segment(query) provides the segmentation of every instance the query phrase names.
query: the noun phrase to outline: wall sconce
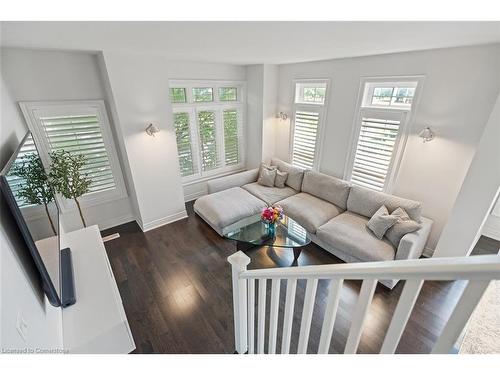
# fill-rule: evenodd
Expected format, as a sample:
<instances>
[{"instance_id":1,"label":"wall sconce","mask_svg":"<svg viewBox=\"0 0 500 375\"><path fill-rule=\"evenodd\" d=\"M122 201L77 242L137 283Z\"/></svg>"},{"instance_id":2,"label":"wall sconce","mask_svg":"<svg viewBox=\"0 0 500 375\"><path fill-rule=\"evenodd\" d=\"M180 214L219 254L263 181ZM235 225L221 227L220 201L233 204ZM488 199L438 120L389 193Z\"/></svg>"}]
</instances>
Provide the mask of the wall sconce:
<instances>
[{"instance_id":1,"label":"wall sconce","mask_svg":"<svg viewBox=\"0 0 500 375\"><path fill-rule=\"evenodd\" d=\"M160 130L157 126L150 123L146 129L145 130L147 134L154 137L156 132L157 133L161 131Z\"/></svg>"},{"instance_id":2,"label":"wall sconce","mask_svg":"<svg viewBox=\"0 0 500 375\"><path fill-rule=\"evenodd\" d=\"M279 114L276 114L276 118L280 118L279 119L284 121L288 119L288 115L287 114L283 112L279 112Z\"/></svg>"},{"instance_id":3,"label":"wall sconce","mask_svg":"<svg viewBox=\"0 0 500 375\"><path fill-rule=\"evenodd\" d=\"M423 143L429 142L435 138L435 134L431 129L430 127L426 127L419 133L419 137L423 139Z\"/></svg>"}]
</instances>

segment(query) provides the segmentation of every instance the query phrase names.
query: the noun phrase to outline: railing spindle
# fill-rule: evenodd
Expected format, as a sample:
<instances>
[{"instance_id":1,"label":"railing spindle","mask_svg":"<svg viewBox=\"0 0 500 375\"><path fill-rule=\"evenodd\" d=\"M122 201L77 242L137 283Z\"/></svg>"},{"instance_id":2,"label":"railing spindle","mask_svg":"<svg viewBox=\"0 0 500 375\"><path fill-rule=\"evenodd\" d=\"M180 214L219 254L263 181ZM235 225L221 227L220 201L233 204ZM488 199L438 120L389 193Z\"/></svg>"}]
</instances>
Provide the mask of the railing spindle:
<instances>
[{"instance_id":1,"label":"railing spindle","mask_svg":"<svg viewBox=\"0 0 500 375\"><path fill-rule=\"evenodd\" d=\"M404 288L398 302L385 337L380 353L383 354L393 354L397 347L412 311L424 281L425 280L407 280L405 283Z\"/></svg>"},{"instance_id":2,"label":"railing spindle","mask_svg":"<svg viewBox=\"0 0 500 375\"><path fill-rule=\"evenodd\" d=\"M271 295L270 312L269 335L269 341L268 354L275 354L276 350L277 327L278 319L279 305L280 285L281 279L272 279Z\"/></svg>"},{"instance_id":3,"label":"railing spindle","mask_svg":"<svg viewBox=\"0 0 500 375\"><path fill-rule=\"evenodd\" d=\"M310 328L311 324L314 305L315 296L318 282L318 279L308 279L306 289L304 301L304 305L302 315L301 325L299 337L298 350L298 354L305 354L307 350L307 346L309 339Z\"/></svg>"},{"instance_id":4,"label":"railing spindle","mask_svg":"<svg viewBox=\"0 0 500 375\"><path fill-rule=\"evenodd\" d=\"M320 341L318 349L318 354L328 354L329 349L335 320L340 297L340 293L343 283L343 279L334 279L330 281L328 299L323 323L321 332Z\"/></svg>"},{"instance_id":5,"label":"railing spindle","mask_svg":"<svg viewBox=\"0 0 500 375\"><path fill-rule=\"evenodd\" d=\"M287 280L286 298L285 305L283 327L281 354L288 354L289 352L291 337L293 318L296 291L297 279L293 278Z\"/></svg>"},{"instance_id":6,"label":"railing spindle","mask_svg":"<svg viewBox=\"0 0 500 375\"><path fill-rule=\"evenodd\" d=\"M255 340L255 334L254 336L255 328L255 279L248 279L248 313L247 317L248 323L248 354L254 354Z\"/></svg>"},{"instance_id":7,"label":"railing spindle","mask_svg":"<svg viewBox=\"0 0 500 375\"><path fill-rule=\"evenodd\" d=\"M262 354L264 353L265 325L266 298L266 291L267 279L259 279L258 296L258 323L257 346L257 353Z\"/></svg>"},{"instance_id":8,"label":"railing spindle","mask_svg":"<svg viewBox=\"0 0 500 375\"><path fill-rule=\"evenodd\" d=\"M467 322L483 295L491 280L479 280L477 281L469 281L468 284L461 297L454 309L445 327L431 353L434 354L449 354L454 345L461 333Z\"/></svg>"},{"instance_id":9,"label":"railing spindle","mask_svg":"<svg viewBox=\"0 0 500 375\"><path fill-rule=\"evenodd\" d=\"M346 354L356 354L361 336L364 323L365 322L377 283L377 279L365 279L363 282L354 314L344 352Z\"/></svg>"},{"instance_id":10,"label":"railing spindle","mask_svg":"<svg viewBox=\"0 0 500 375\"><path fill-rule=\"evenodd\" d=\"M247 352L247 283L245 279L240 278L240 274L246 270L247 266L250 262L250 258L240 251L226 258L232 267L233 306L235 341L235 349L238 354L243 354Z\"/></svg>"}]
</instances>

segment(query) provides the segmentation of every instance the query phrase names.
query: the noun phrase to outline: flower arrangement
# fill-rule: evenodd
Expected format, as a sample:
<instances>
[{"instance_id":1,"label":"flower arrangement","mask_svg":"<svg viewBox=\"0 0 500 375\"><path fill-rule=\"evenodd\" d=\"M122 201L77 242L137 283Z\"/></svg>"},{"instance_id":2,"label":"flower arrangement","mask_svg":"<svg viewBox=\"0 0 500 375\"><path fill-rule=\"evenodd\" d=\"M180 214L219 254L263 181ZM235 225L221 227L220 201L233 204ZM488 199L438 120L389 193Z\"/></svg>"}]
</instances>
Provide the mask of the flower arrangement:
<instances>
[{"instance_id":1,"label":"flower arrangement","mask_svg":"<svg viewBox=\"0 0 500 375\"><path fill-rule=\"evenodd\" d=\"M261 213L261 220L265 223L270 224L274 224L279 220L283 218L283 210L281 206L277 205L273 206L271 206L263 209Z\"/></svg>"}]
</instances>

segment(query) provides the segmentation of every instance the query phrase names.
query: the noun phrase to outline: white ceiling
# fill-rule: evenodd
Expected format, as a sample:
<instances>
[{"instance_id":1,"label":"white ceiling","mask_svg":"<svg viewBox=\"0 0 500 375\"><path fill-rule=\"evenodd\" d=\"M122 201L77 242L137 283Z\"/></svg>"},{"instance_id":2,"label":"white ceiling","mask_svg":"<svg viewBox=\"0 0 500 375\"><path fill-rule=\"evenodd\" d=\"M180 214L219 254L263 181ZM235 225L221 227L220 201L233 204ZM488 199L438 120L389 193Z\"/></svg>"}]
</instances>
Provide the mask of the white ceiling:
<instances>
[{"instance_id":1,"label":"white ceiling","mask_svg":"<svg viewBox=\"0 0 500 375\"><path fill-rule=\"evenodd\" d=\"M500 22L168 22L2 22L2 46L30 48L39 48L96 51L108 49L160 53L176 60L213 62L239 64L270 63L276 64L391 53L397 52L489 43L500 42Z\"/></svg>"}]
</instances>

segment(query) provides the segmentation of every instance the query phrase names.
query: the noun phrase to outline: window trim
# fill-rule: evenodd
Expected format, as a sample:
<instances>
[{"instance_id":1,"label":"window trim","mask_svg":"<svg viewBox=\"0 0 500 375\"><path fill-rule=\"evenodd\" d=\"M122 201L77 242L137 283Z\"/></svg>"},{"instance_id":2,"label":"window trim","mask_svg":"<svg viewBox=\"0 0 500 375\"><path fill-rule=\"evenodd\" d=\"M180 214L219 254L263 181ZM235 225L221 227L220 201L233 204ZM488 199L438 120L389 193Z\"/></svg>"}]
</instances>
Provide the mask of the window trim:
<instances>
[{"instance_id":1,"label":"window trim","mask_svg":"<svg viewBox=\"0 0 500 375\"><path fill-rule=\"evenodd\" d=\"M125 198L128 196L124 181L120 162L117 153L110 123L108 118L104 100L69 100L65 101L26 101L18 102L28 127L32 134L37 146L40 157L46 167L50 166L49 153L49 144L40 123L34 113L34 111L66 111L82 114L82 107L85 112L92 108L97 115L101 126L101 132L108 156L115 183L115 188L102 191L87 193L79 199L82 207L85 208L102 204ZM73 200L65 199L56 193L56 198L62 213L74 212L77 208Z\"/></svg>"},{"instance_id":2,"label":"window trim","mask_svg":"<svg viewBox=\"0 0 500 375\"><path fill-rule=\"evenodd\" d=\"M185 103L172 103L169 96L173 119L173 113L186 112L190 113L190 124L191 134L196 134L196 139L193 140L193 148L195 151L193 158L196 162L197 173L193 175L181 177L183 187L218 177L238 172L245 169L246 156L245 141L243 138L246 133L246 81L236 80L169 80L169 94L170 96L170 88L186 88L187 100ZM238 144L240 155L240 161L237 165L219 167L213 170L204 172L202 171L197 118L197 113L204 110L215 111L216 115L217 137L217 142L221 145L218 149L218 154L222 163L225 164L223 110L237 109L239 123L238 130ZM213 88L213 102L196 102L193 100L192 87L209 87ZM232 87L237 88L237 101L220 101L219 96L219 88Z\"/></svg>"},{"instance_id":3,"label":"window trim","mask_svg":"<svg viewBox=\"0 0 500 375\"><path fill-rule=\"evenodd\" d=\"M329 103L330 88L331 80L328 78L315 78L309 79L301 78L292 80L292 101L291 106L292 112L290 118L290 126L288 158L291 164L293 161L293 148L295 128L295 113L299 110L319 112L319 117L317 137L315 147L315 152L313 166L311 169L315 171L319 171L323 152L324 137L326 125L327 110ZM296 103L296 94L297 84L302 84L305 83L326 83L325 100L324 104L318 103Z\"/></svg>"},{"instance_id":4,"label":"window trim","mask_svg":"<svg viewBox=\"0 0 500 375\"><path fill-rule=\"evenodd\" d=\"M425 79L425 75L411 75L407 76L389 76L361 77L358 92L349 145L349 149L345 163L344 169L343 180L350 181L356 153L357 144L361 128L361 119L364 113L369 113L400 114L402 118L400 129L394 148L394 152L389 169L384 188L381 192L388 193L392 193L397 182L403 156L409 136L413 127L415 118L424 84ZM365 94L365 85L372 83L400 83L417 82L415 93L413 97L412 105L408 108L400 107L364 106Z\"/></svg>"}]
</instances>

